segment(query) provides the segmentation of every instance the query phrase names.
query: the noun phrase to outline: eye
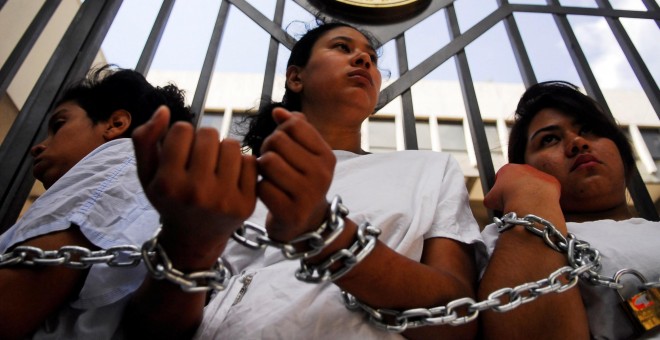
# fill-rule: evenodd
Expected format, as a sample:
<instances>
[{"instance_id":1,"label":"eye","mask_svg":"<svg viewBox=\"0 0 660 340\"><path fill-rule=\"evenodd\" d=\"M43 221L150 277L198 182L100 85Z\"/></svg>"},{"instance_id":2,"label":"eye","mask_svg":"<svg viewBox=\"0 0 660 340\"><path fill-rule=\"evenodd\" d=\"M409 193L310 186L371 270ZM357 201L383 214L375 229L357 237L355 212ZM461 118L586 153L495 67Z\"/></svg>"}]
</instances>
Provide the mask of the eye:
<instances>
[{"instance_id":1,"label":"eye","mask_svg":"<svg viewBox=\"0 0 660 340\"><path fill-rule=\"evenodd\" d=\"M342 42L338 42L332 47L340 49L345 52L349 53L351 52L350 48L347 44Z\"/></svg>"},{"instance_id":2,"label":"eye","mask_svg":"<svg viewBox=\"0 0 660 340\"><path fill-rule=\"evenodd\" d=\"M555 135L551 134L547 134L547 135L542 136L539 141L539 145L542 147L548 146L554 144L554 143L559 141L559 137Z\"/></svg>"},{"instance_id":3,"label":"eye","mask_svg":"<svg viewBox=\"0 0 660 340\"><path fill-rule=\"evenodd\" d=\"M378 61L378 56L374 54L370 54L370 59L373 64L377 65Z\"/></svg>"},{"instance_id":4,"label":"eye","mask_svg":"<svg viewBox=\"0 0 660 340\"><path fill-rule=\"evenodd\" d=\"M584 125L580 127L580 132L579 130L580 135L594 134L594 130L592 126L588 125Z\"/></svg>"},{"instance_id":5,"label":"eye","mask_svg":"<svg viewBox=\"0 0 660 340\"><path fill-rule=\"evenodd\" d=\"M57 132L65 123L66 121L63 119L57 119L55 120L50 122L49 127L50 132L53 134Z\"/></svg>"}]
</instances>

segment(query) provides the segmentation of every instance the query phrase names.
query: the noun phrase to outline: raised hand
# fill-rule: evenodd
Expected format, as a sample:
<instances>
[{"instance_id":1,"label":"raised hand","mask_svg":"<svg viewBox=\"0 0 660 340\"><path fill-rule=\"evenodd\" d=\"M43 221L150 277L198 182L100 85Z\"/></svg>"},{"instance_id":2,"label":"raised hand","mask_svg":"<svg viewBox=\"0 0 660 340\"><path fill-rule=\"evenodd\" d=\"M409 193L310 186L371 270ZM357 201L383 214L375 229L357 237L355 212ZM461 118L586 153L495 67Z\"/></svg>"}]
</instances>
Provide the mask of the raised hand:
<instances>
[{"instance_id":1,"label":"raised hand","mask_svg":"<svg viewBox=\"0 0 660 340\"><path fill-rule=\"evenodd\" d=\"M538 208L549 204L556 203L558 204L561 191L561 186L558 180L552 176L525 164L515 164L511 163L503 166L497 173L495 184L484 199L484 205L491 209L506 212L515 211L522 215L524 213L518 210L533 211Z\"/></svg>"},{"instance_id":2,"label":"raised hand","mask_svg":"<svg viewBox=\"0 0 660 340\"><path fill-rule=\"evenodd\" d=\"M258 184L257 191L259 197L269 209L269 213L266 224L270 239L287 242L307 231L316 230L325 219L328 206L326 195L333 177L336 160L332 150L315 128L300 113L293 113L281 108L275 108L272 116L278 124L277 128L263 143L260 157L257 162L262 179Z\"/></svg>"},{"instance_id":3,"label":"raised hand","mask_svg":"<svg viewBox=\"0 0 660 340\"><path fill-rule=\"evenodd\" d=\"M160 107L149 122L136 129L133 136L140 180L148 198L161 215L164 227L161 235L165 249L169 251L165 242L183 252L188 248L193 247L201 251L209 247L214 248L222 247L235 229L252 214L256 203L256 182L257 176L256 161L253 156L242 155L239 142L229 139L219 142L218 132L211 128L200 128L197 132L190 123L177 122L168 131L169 109Z\"/></svg>"}]
</instances>

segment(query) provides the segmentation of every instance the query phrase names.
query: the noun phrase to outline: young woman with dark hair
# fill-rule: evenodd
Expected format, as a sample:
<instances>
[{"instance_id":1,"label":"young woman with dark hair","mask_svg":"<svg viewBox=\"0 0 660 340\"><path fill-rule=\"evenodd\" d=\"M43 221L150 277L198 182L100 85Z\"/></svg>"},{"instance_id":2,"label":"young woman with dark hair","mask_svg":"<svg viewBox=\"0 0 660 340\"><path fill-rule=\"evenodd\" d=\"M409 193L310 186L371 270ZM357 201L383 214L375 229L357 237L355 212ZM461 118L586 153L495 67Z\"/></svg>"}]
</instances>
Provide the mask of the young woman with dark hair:
<instances>
[{"instance_id":1,"label":"young woman with dark hair","mask_svg":"<svg viewBox=\"0 0 660 340\"><path fill-rule=\"evenodd\" d=\"M129 134L134 128L147 121L159 106L168 105L173 113L172 120L192 121L193 114L184 103L183 93L176 86L154 87L138 72L108 65L89 72L88 76L66 90L49 116L47 137L30 150L34 159L33 174L48 190L32 204L19 221L0 237L0 252L4 260L12 258L10 253L18 247L35 247L44 251L56 252L63 246L74 246L71 261L78 261L83 252L79 247L95 250L142 243L155 232L158 216L145 198L136 175L134 154ZM143 268L138 267L121 271L99 263L88 269L74 269L63 266L27 266L20 264L0 266L0 338L111 338L117 328L126 298L139 283Z\"/></svg>"},{"instance_id":2,"label":"young woman with dark hair","mask_svg":"<svg viewBox=\"0 0 660 340\"><path fill-rule=\"evenodd\" d=\"M363 312L348 310L342 301L342 289L370 307L402 310L440 306L458 298L473 297L476 279L473 246L482 245L476 223L470 211L464 179L457 162L448 155L429 151L412 151L370 154L361 149L361 125L375 110L382 81L374 43L361 32L346 24L329 24L311 30L293 48L286 72L286 93L282 102L263 111L245 141L260 158L240 154L240 145L227 139L217 144L217 132L211 129L194 130L191 125L176 124L166 132L166 111L134 133L140 178L151 201L161 214L164 226L156 241L178 271L186 273L212 268L220 255L235 274L205 307L205 293L186 293L170 281L147 277L124 315L130 331L145 336L196 335L200 338L401 338L399 333L386 332L367 321ZM277 244L293 242L297 246L285 247L287 252L311 252L300 261L288 260L280 249L249 250L229 238L246 221L265 226L269 240ZM405 329L404 336L414 338L471 338L477 330L475 321L461 326L430 326ZM327 264L331 280L318 283L302 282L293 275L299 269L299 277L306 277L305 268L318 268ZM296 242L300 236L319 232L323 242L319 254ZM349 211L334 209L329 200L339 194ZM344 225L338 235L328 231L329 226ZM353 254L354 260L332 261ZM366 222L380 229L380 236Z\"/></svg>"},{"instance_id":3,"label":"young woman with dark hair","mask_svg":"<svg viewBox=\"0 0 660 340\"><path fill-rule=\"evenodd\" d=\"M487 207L506 212L515 212L520 218L531 213L550 221L564 237L569 232L600 252L602 265L597 274L612 281L619 269L634 269L651 281L657 281L660 275L659 255L660 223L637 218L628 208L626 196L626 181L634 163L631 148L624 134L611 117L607 116L596 102L579 91L577 87L569 83L553 81L537 84L528 89L519 102L509 144L509 162L498 173L495 185L484 200ZM482 316L483 336L490 338L546 338L550 339L565 338L625 339L641 335L635 332L634 322L625 315L618 292L627 298L639 292L643 282L633 274L622 275L623 288L619 290L580 279L579 288L543 296L508 313L487 312ZM490 262L482 278L479 290L480 298L484 299L492 292L503 287L512 287L546 278L557 269L569 265L567 255L554 250L521 226L511 228L498 235L495 225L489 225L482 234L491 254ZM563 284L568 277L562 275L559 279ZM660 335L657 330L644 336Z\"/></svg>"}]
</instances>

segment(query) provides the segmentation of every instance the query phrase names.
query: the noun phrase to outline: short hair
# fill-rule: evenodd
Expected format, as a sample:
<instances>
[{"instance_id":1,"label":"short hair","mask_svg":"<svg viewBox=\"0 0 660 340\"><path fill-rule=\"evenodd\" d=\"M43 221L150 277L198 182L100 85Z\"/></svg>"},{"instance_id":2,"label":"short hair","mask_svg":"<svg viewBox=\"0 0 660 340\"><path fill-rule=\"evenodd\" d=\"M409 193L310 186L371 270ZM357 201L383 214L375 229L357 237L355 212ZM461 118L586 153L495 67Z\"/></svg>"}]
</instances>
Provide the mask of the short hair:
<instances>
[{"instance_id":1,"label":"short hair","mask_svg":"<svg viewBox=\"0 0 660 340\"><path fill-rule=\"evenodd\" d=\"M131 113L131 124L121 137L130 137L134 129L148 121L159 106L166 105L171 109L170 123L177 121L185 121L192 122L194 115L189 106L185 105L184 91L172 84L161 87L155 87L148 82L142 74L134 70L118 68L114 65L108 64L89 71L87 76L66 89L63 94L56 102L56 106L66 102L73 101L83 109L94 124L103 121L107 121L115 111L123 109Z\"/></svg>"},{"instance_id":2,"label":"short hair","mask_svg":"<svg viewBox=\"0 0 660 340\"><path fill-rule=\"evenodd\" d=\"M577 86L565 81L547 81L530 86L522 96L517 106L515 113L514 123L510 132L508 150L509 163L525 164L525 152L527 147L528 133L528 128L532 120L541 110L549 108L554 109L574 118L580 124L586 124L591 127L594 134L612 140L616 145L624 165L626 176L630 177L630 171L634 168L635 162L630 144L622 130L610 115L606 114L602 107L594 100L581 92Z\"/></svg>"},{"instance_id":3,"label":"short hair","mask_svg":"<svg viewBox=\"0 0 660 340\"><path fill-rule=\"evenodd\" d=\"M285 93L281 102L273 102L269 100L261 106L256 115L247 118L249 125L243 141L243 146L251 149L253 154L259 155L262 144L266 137L276 129L277 125L272 116L272 110L278 107L282 107L290 111L300 111L302 107L300 94L290 90L285 84ZM372 35L367 32L348 24L340 22L333 22L325 23L317 20L317 25L314 29L309 29L294 45L287 63L287 68L293 65L302 67L306 66L311 56L314 45L324 34L336 28L345 27L354 29L361 33L369 42L374 47L379 46L378 42Z\"/></svg>"}]
</instances>

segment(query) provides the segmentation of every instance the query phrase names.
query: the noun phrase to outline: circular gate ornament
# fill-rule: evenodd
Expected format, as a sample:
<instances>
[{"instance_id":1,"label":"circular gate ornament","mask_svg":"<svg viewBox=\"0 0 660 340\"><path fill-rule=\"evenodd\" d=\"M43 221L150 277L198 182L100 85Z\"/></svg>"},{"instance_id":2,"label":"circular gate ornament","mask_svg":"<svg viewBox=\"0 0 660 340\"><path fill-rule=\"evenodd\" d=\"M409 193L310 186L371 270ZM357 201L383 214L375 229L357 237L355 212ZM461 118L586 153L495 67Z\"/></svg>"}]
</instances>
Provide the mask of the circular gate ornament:
<instances>
[{"instance_id":1,"label":"circular gate ornament","mask_svg":"<svg viewBox=\"0 0 660 340\"><path fill-rule=\"evenodd\" d=\"M386 24L398 22L411 18L423 11L430 4L431 0L316 0L311 2L322 11L345 20L358 23L379 24Z\"/></svg>"}]
</instances>

